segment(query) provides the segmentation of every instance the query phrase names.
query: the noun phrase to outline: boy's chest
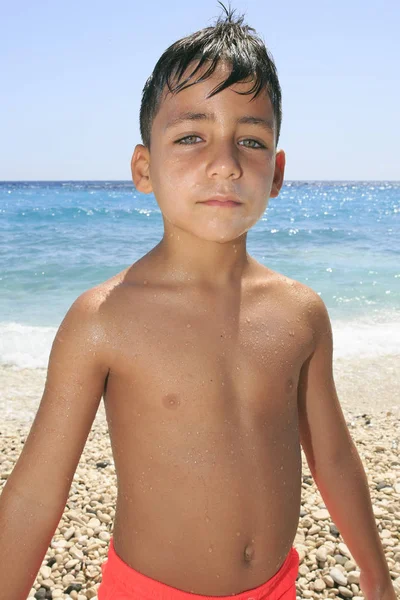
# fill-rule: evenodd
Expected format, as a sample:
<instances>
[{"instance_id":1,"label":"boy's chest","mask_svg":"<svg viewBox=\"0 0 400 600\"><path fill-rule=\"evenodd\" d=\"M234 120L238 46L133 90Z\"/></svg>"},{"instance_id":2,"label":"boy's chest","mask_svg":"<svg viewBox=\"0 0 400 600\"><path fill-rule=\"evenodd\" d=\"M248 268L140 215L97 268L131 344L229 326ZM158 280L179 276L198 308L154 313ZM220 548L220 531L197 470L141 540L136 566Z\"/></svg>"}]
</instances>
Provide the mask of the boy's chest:
<instances>
[{"instance_id":1,"label":"boy's chest","mask_svg":"<svg viewBox=\"0 0 400 600\"><path fill-rule=\"evenodd\" d=\"M266 397L289 398L296 394L300 370L310 350L312 335L306 324L295 314L291 314L277 302L255 303L238 307L229 304L216 306L196 306L194 302L183 302L176 306L148 302L136 307L134 321L121 313L114 322L113 341L113 359L110 368L110 380L116 393L131 391L135 397L147 396L154 398L167 409L177 408L185 397L235 398L246 399L254 403Z\"/></svg>"}]
</instances>

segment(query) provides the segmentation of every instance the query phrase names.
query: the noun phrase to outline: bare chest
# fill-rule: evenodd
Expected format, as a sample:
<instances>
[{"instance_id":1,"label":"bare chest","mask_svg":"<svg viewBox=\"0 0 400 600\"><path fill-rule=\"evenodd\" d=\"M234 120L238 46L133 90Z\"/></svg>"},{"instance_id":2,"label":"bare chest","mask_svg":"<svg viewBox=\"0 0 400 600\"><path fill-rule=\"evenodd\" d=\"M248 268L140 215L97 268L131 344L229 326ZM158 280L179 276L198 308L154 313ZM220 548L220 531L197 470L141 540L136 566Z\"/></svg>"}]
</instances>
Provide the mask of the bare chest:
<instances>
[{"instance_id":1,"label":"bare chest","mask_svg":"<svg viewBox=\"0 0 400 600\"><path fill-rule=\"evenodd\" d=\"M196 408L196 399L204 405L210 403L214 410L223 409L227 403L242 412L263 410L268 406L270 410L279 409L283 401L295 398L300 370L311 344L311 335L304 322L296 315L290 316L280 308L278 302L270 301L261 308L257 305L238 307L231 306L197 306L183 302L173 306L162 306L150 301L139 306L134 320L121 313L114 325L112 342L114 350L108 385L108 394L125 398L127 402L167 413L179 410L181 414Z\"/></svg>"}]
</instances>

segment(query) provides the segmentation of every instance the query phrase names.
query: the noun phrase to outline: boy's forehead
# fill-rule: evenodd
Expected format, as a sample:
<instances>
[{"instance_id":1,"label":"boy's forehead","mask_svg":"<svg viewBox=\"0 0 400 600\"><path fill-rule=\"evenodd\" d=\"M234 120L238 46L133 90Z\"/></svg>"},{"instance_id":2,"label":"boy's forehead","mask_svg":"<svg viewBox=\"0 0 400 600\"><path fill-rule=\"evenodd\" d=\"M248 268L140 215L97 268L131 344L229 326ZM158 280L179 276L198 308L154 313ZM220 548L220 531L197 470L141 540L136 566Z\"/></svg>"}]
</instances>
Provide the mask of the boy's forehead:
<instances>
[{"instance_id":1,"label":"boy's forehead","mask_svg":"<svg viewBox=\"0 0 400 600\"><path fill-rule=\"evenodd\" d=\"M197 83L176 93L170 93L168 89L164 91L157 116L154 118L161 124L163 129L167 129L170 125L175 123L182 116L192 113L202 113L217 116L222 113L226 116L239 117L243 115L250 115L274 124L275 120L272 104L267 89L262 90L255 99L253 93L248 93L254 84L253 80L238 82L209 98L209 94L221 83L226 80L230 72L222 67L203 82Z\"/></svg>"}]
</instances>

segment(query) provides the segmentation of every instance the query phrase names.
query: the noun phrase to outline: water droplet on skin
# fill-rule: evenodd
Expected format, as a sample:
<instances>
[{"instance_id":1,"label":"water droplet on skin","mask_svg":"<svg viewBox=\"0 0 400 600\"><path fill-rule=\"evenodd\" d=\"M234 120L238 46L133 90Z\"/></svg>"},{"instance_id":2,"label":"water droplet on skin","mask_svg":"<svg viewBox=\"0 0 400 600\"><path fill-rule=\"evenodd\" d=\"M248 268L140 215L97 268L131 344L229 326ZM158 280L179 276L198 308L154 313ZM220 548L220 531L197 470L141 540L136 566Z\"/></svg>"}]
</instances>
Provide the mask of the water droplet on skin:
<instances>
[{"instance_id":1,"label":"water droplet on skin","mask_svg":"<svg viewBox=\"0 0 400 600\"><path fill-rule=\"evenodd\" d=\"M191 324L187 324L187 328L191 328Z\"/></svg>"},{"instance_id":2,"label":"water droplet on skin","mask_svg":"<svg viewBox=\"0 0 400 600\"><path fill-rule=\"evenodd\" d=\"M148 283L147 279L146 281L145 279L143 282L144 285L147 285Z\"/></svg>"},{"instance_id":3,"label":"water droplet on skin","mask_svg":"<svg viewBox=\"0 0 400 600\"><path fill-rule=\"evenodd\" d=\"M211 545L208 550L210 554L211 553L213 552L213 549Z\"/></svg>"},{"instance_id":4,"label":"water droplet on skin","mask_svg":"<svg viewBox=\"0 0 400 600\"><path fill-rule=\"evenodd\" d=\"M240 537L239 536L242 534L240 532L236 532L236 536Z\"/></svg>"},{"instance_id":5,"label":"water droplet on skin","mask_svg":"<svg viewBox=\"0 0 400 600\"><path fill-rule=\"evenodd\" d=\"M289 333L290 336L294 337L295 334L293 330L290 330Z\"/></svg>"},{"instance_id":6,"label":"water droplet on skin","mask_svg":"<svg viewBox=\"0 0 400 600\"><path fill-rule=\"evenodd\" d=\"M246 320L247 323L250 323L250 318L247 317Z\"/></svg>"}]
</instances>

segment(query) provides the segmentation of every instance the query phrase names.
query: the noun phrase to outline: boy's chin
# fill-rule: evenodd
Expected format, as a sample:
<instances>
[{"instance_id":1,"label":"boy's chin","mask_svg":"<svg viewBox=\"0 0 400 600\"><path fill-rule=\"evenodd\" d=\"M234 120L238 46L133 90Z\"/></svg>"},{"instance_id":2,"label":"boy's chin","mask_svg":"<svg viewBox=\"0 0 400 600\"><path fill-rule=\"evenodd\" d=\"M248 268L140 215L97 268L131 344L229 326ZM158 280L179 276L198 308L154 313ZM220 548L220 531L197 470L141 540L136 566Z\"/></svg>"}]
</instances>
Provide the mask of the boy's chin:
<instances>
[{"instance_id":1,"label":"boy's chin","mask_svg":"<svg viewBox=\"0 0 400 600\"><path fill-rule=\"evenodd\" d=\"M194 243L198 240L223 244L233 242L242 238L255 223L259 219L248 218L239 220L235 223L224 223L217 219L211 221L201 222L200 220L196 223L185 223L180 220L169 220L164 217L165 231L168 237L182 234L192 238ZM185 239L181 238L182 242Z\"/></svg>"},{"instance_id":2,"label":"boy's chin","mask_svg":"<svg viewBox=\"0 0 400 600\"><path fill-rule=\"evenodd\" d=\"M248 231L244 229L236 230L225 230L221 228L216 228L212 229L208 228L203 228L205 229L190 232L195 238L209 242L213 242L222 244L227 243L233 242L238 240Z\"/></svg>"}]
</instances>

